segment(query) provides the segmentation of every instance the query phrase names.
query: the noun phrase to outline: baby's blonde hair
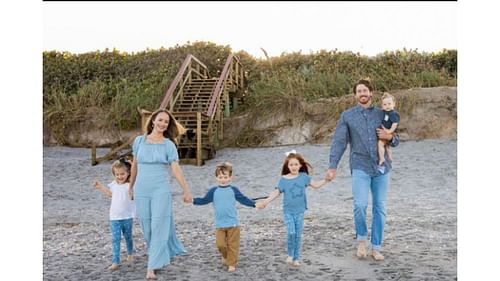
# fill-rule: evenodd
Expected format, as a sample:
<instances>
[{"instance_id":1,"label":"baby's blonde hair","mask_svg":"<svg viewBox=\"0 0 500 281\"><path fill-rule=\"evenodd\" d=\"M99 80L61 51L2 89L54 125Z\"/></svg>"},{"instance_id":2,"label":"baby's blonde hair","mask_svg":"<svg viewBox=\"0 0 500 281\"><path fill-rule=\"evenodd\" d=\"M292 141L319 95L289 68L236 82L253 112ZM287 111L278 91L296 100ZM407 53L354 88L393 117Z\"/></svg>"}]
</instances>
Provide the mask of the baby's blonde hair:
<instances>
[{"instance_id":1,"label":"baby's blonde hair","mask_svg":"<svg viewBox=\"0 0 500 281\"><path fill-rule=\"evenodd\" d=\"M381 102L382 101L387 98L391 98L393 101L395 105L396 101L394 97L394 96L387 92L384 92L381 98Z\"/></svg>"}]
</instances>

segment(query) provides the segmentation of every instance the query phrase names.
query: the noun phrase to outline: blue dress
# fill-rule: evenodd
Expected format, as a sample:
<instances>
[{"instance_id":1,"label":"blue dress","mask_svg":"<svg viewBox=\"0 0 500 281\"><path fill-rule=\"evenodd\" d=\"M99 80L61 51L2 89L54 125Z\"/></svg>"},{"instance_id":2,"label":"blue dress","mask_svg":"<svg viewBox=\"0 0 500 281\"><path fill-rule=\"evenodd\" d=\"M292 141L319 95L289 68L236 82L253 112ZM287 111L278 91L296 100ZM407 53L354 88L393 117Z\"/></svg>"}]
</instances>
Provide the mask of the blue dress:
<instances>
[{"instance_id":1,"label":"blue dress","mask_svg":"<svg viewBox=\"0 0 500 281\"><path fill-rule=\"evenodd\" d=\"M133 148L134 161L137 161L137 174L134 186L134 199L136 206L136 214L145 239L148 247L148 270L158 269L169 264L172 257L185 253L186 251L176 235L175 227L172 208L172 197L169 182L169 176L168 172L170 163L174 161L178 161L178 154L175 145L171 140L167 139L162 143L154 144L150 144L146 143L144 134L134 139Z\"/></svg>"}]
</instances>

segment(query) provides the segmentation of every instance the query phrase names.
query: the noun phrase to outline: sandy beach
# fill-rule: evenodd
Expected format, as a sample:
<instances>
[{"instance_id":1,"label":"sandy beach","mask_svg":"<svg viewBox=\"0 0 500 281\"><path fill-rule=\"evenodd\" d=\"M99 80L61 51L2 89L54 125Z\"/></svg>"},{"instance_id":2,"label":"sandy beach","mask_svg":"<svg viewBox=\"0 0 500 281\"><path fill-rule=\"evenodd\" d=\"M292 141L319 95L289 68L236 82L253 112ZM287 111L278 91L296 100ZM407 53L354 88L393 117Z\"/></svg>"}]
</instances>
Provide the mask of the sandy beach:
<instances>
[{"instance_id":1,"label":"sandy beach","mask_svg":"<svg viewBox=\"0 0 500 281\"><path fill-rule=\"evenodd\" d=\"M262 211L238 205L242 230L239 265L236 272L230 273L220 264L220 257L215 247L214 221L212 205L194 206L182 203L181 189L172 179L173 205L177 234L189 253L173 259L172 264L157 273L159 280L457 280L457 144L455 140L404 141L393 152L394 160L387 206L387 220L382 251L386 261L376 262L372 259L359 260L355 257L356 245L353 223L351 183L347 150L342 159L336 181L318 190L307 190L309 208L306 212L302 244L302 264L298 269L286 266L286 231L282 218L282 197L278 198ZM90 149L62 147L43 147L43 280L145 280L147 259L144 241L137 221L134 222L135 261L131 264L123 264L120 269L113 272L106 271L111 262L111 240L108 217L110 201L90 184L95 178L106 184L112 181L110 162L90 166ZM313 179L322 179L328 166L329 145L293 145L295 146L244 149L228 148L217 151L216 157L200 167L187 165L181 166L194 197L201 197L215 184L214 167L222 161L230 161L234 164L233 184L249 197L265 196L274 189L278 179L285 152L294 149L305 156L314 168ZM98 149L98 156L107 153L109 149ZM371 201L368 208L369 223L371 220ZM122 241L122 261L125 254L125 246Z\"/></svg>"}]
</instances>

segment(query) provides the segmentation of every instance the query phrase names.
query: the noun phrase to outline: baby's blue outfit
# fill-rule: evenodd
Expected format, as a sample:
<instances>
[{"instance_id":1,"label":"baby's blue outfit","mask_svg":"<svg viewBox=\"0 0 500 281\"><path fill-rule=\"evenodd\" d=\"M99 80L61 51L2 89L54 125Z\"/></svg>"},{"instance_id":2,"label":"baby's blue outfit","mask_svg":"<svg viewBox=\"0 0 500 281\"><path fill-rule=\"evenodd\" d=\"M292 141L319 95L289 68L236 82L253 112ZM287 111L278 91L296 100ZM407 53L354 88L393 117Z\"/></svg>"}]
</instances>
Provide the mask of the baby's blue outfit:
<instances>
[{"instance_id":1,"label":"baby's blue outfit","mask_svg":"<svg viewBox=\"0 0 500 281\"><path fill-rule=\"evenodd\" d=\"M300 258L301 242L301 236L303 228L304 217L304 213L307 208L306 188L311 183L311 177L304 172L300 172L296 178L288 179L282 176L276 188L284 195L283 201L284 221L287 227L287 250L288 256L292 257L294 261L298 261Z\"/></svg>"},{"instance_id":2,"label":"baby's blue outfit","mask_svg":"<svg viewBox=\"0 0 500 281\"><path fill-rule=\"evenodd\" d=\"M174 161L178 161L178 155L177 150L173 142L166 138L163 143L155 144L149 144L145 142L145 136L143 135L138 137L134 140L133 149L134 160L137 161L137 174L134 186L134 197L136 205L136 213L145 239L148 247L148 270L158 269L169 264L172 257L186 253L182 243L177 239L172 209L172 196L169 181L170 177L168 171L170 163Z\"/></svg>"}]
</instances>

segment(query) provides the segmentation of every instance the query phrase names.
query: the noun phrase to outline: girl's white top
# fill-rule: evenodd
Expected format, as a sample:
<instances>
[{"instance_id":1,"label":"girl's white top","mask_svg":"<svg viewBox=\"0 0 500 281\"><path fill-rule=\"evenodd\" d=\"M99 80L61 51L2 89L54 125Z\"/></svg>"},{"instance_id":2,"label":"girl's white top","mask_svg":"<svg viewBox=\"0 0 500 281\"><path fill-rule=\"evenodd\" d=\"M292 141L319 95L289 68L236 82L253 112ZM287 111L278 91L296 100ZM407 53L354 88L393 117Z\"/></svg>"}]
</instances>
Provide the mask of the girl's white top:
<instances>
[{"instance_id":1,"label":"girl's white top","mask_svg":"<svg viewBox=\"0 0 500 281\"><path fill-rule=\"evenodd\" d=\"M135 217L135 204L130 198L128 194L129 183L119 184L115 181L114 181L107 185L112 192L112 196L110 210L110 220L120 220L127 219Z\"/></svg>"}]
</instances>

